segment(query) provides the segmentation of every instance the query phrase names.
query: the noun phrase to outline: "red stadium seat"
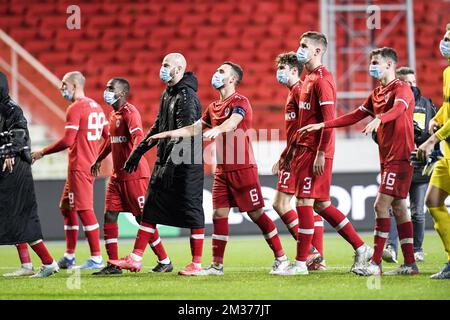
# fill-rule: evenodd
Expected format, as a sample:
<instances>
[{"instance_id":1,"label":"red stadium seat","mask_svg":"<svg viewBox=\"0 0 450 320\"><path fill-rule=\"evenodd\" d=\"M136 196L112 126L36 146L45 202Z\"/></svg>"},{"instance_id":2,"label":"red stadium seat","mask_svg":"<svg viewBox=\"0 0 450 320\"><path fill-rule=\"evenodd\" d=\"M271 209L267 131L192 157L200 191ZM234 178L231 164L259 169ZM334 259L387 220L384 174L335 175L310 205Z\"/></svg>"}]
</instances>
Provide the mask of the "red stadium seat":
<instances>
[{"instance_id":1,"label":"red stadium seat","mask_svg":"<svg viewBox=\"0 0 450 320\"><path fill-rule=\"evenodd\" d=\"M160 21L160 17L157 15L140 15L136 17L135 24L134 23L135 28L139 29L148 28L158 27Z\"/></svg>"},{"instance_id":2,"label":"red stadium seat","mask_svg":"<svg viewBox=\"0 0 450 320\"><path fill-rule=\"evenodd\" d=\"M37 35L37 33L35 29L26 29L14 28L9 34L10 36L17 41L18 40L22 42L24 42L28 40L35 39Z\"/></svg>"},{"instance_id":3,"label":"red stadium seat","mask_svg":"<svg viewBox=\"0 0 450 320\"><path fill-rule=\"evenodd\" d=\"M50 3L42 2L38 5L32 6L28 6L28 11L27 9L28 14L33 15L39 16L52 15L59 14L58 9L55 3Z\"/></svg>"},{"instance_id":4,"label":"red stadium seat","mask_svg":"<svg viewBox=\"0 0 450 320\"><path fill-rule=\"evenodd\" d=\"M210 85L211 76L222 61L228 59L241 64L244 69L244 79L240 89L248 95L255 108L255 115L258 125L279 127L279 123L272 118L273 111L264 111L272 104L282 107L288 91L276 82L274 59L279 53L298 49L299 35L308 30L317 30L319 26L319 1L272 1L250 0L242 2L228 1L215 3L208 1L150 1L136 2L114 1L82 1L80 5L82 15L81 30L68 30L66 26L68 1L62 0L44 1L32 0L28 1L4 0L0 6L0 19L2 28L60 78L67 70L81 69L89 77L86 90L94 97L101 97L107 78L113 75L121 75L132 81L133 100L138 102L146 111L146 125L151 124L158 107L159 96L164 86L158 76L162 58L170 51L180 51L186 56L189 70L193 70L198 77L200 98L203 105L217 98L217 93ZM416 27L420 22L420 28L415 29L416 41L417 73L422 93L439 104L442 99L442 71L447 62L439 55L438 45L447 17L448 3L440 1L414 1L414 16ZM407 63L406 25L403 17L400 23L394 27L394 33L381 44L394 46L398 51L401 65ZM337 41L341 46L347 41L356 43L354 39L345 39L343 28L337 27ZM353 21L355 27L365 31L365 15ZM388 12L382 15L384 25L391 22L395 15ZM338 62L337 79L348 66ZM354 76L364 82L367 75L364 71ZM435 63L423 63L424 59ZM350 80L349 86L353 89L354 85Z\"/></svg>"},{"instance_id":5,"label":"red stadium seat","mask_svg":"<svg viewBox=\"0 0 450 320\"><path fill-rule=\"evenodd\" d=\"M67 63L69 59L70 55L66 53L52 52L42 52L39 56L38 60L50 69L53 67L62 65Z\"/></svg>"}]
</instances>

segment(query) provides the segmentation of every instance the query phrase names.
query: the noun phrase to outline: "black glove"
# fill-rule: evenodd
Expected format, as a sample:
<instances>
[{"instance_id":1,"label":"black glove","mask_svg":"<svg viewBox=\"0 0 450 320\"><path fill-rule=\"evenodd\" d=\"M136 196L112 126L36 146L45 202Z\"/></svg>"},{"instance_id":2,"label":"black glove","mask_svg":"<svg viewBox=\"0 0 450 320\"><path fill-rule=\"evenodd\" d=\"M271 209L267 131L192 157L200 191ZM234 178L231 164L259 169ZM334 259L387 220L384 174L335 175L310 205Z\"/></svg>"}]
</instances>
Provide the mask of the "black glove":
<instances>
[{"instance_id":1,"label":"black glove","mask_svg":"<svg viewBox=\"0 0 450 320\"><path fill-rule=\"evenodd\" d=\"M423 131L420 127L418 123L415 121L413 121L414 133L414 141L416 145L420 145L424 142L422 137L423 135Z\"/></svg>"},{"instance_id":2,"label":"black glove","mask_svg":"<svg viewBox=\"0 0 450 320\"><path fill-rule=\"evenodd\" d=\"M377 136L377 132L373 131L372 134L372 138L375 143L378 144Z\"/></svg>"},{"instance_id":3,"label":"black glove","mask_svg":"<svg viewBox=\"0 0 450 320\"><path fill-rule=\"evenodd\" d=\"M417 150L415 150L411 153L410 157L410 161L412 166L416 168L422 168L425 164L427 162L423 161L420 161L417 156Z\"/></svg>"},{"instance_id":4,"label":"black glove","mask_svg":"<svg viewBox=\"0 0 450 320\"><path fill-rule=\"evenodd\" d=\"M136 171L141 158L143 154L139 151L136 149L137 150L133 151L125 163L123 169L130 174Z\"/></svg>"},{"instance_id":5,"label":"black glove","mask_svg":"<svg viewBox=\"0 0 450 320\"><path fill-rule=\"evenodd\" d=\"M422 171L422 175L425 176L430 176L432 173L438 161L444 157L444 156L440 150L433 150L431 154L427 157L427 160L425 165Z\"/></svg>"}]
</instances>

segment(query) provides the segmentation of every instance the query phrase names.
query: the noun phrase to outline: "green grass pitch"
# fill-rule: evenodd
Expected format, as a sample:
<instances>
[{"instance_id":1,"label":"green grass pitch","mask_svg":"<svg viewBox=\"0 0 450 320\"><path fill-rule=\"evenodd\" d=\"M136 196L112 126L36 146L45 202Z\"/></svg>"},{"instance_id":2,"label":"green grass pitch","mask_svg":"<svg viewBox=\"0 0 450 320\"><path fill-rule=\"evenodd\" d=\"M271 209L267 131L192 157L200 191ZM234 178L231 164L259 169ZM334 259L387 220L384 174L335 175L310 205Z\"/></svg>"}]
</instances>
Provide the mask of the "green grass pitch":
<instances>
[{"instance_id":1,"label":"green grass pitch","mask_svg":"<svg viewBox=\"0 0 450 320\"><path fill-rule=\"evenodd\" d=\"M176 272L189 262L190 257L189 242L188 238L165 239L165 246L175 266L174 272L167 274L151 274L147 271L154 265L155 259L149 247L144 257L144 266L140 273L125 272L122 276L96 277L91 275L91 271L83 271L79 273L62 270L54 276L42 279L0 277L0 299L169 299L185 300L190 299L284 299L389 299L450 299L450 283L446 280L430 280L429 276L437 271L442 267L446 257L440 240L434 232L428 232L425 238L426 261L419 264L421 274L417 276L406 276L371 278L359 277L347 272L352 262L353 249L344 240L333 234L326 235L324 240L326 261L329 270L312 272L309 276L287 277L272 276L268 274L273 260L271 253L262 237L241 238L231 236L227 247L223 277L179 277ZM0 249L0 272L4 273L16 269L19 263L15 247L3 245ZM295 257L295 243L289 236L282 236L282 242L289 257ZM86 241L80 241L77 250L77 262L82 263L89 255ZM64 253L64 243L49 243L48 247L57 259ZM128 254L132 247L132 241L127 240L119 243L119 252L121 256ZM209 237L205 242L204 251L204 265L210 262L211 242ZM394 268L397 265L384 263L384 271ZM40 264L35 254L31 253L35 267ZM372 245L372 237L368 235L363 239Z\"/></svg>"}]
</instances>

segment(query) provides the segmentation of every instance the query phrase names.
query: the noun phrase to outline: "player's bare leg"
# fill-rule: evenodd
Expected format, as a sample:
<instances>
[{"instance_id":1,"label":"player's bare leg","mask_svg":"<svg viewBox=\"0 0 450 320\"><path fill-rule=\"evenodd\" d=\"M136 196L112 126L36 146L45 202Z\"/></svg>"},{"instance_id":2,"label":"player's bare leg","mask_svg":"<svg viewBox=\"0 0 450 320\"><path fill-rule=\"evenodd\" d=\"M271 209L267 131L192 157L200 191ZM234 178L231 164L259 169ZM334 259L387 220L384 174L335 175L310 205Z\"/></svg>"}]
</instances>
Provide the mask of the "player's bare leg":
<instances>
[{"instance_id":1,"label":"player's bare leg","mask_svg":"<svg viewBox=\"0 0 450 320\"><path fill-rule=\"evenodd\" d=\"M431 276L432 279L450 279L450 215L445 204L445 200L450 195L446 191L433 185L429 185L425 198L425 202L433 218L434 222L434 227L441 239L448 256L448 260L445 264L441 271Z\"/></svg>"},{"instance_id":2,"label":"player's bare leg","mask_svg":"<svg viewBox=\"0 0 450 320\"><path fill-rule=\"evenodd\" d=\"M384 273L384 275L412 275L420 273L415 261L413 241L413 225L411 220L411 216L407 208L406 199L394 199L392 202L392 207L394 215L396 220L399 238L404 258L404 264L398 268L394 270Z\"/></svg>"},{"instance_id":3,"label":"player's bare leg","mask_svg":"<svg viewBox=\"0 0 450 320\"><path fill-rule=\"evenodd\" d=\"M362 266L366 265L367 261L372 257L373 249L366 245L356 232L351 223L345 216L344 214L331 204L331 201L320 201L316 200L314 203L314 210L333 226L338 233L352 246L355 251L354 260L353 264L350 270L351 271Z\"/></svg>"}]
</instances>

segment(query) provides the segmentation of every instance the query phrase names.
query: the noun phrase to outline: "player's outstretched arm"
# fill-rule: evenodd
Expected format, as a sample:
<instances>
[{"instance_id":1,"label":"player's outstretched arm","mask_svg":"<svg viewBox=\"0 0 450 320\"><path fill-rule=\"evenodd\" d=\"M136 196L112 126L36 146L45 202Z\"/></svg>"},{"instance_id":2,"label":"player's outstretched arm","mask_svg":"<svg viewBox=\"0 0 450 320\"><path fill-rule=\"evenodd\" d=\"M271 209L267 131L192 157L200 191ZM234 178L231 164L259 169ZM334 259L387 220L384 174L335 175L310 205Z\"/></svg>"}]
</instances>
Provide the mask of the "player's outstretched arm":
<instances>
[{"instance_id":1,"label":"player's outstretched arm","mask_svg":"<svg viewBox=\"0 0 450 320\"><path fill-rule=\"evenodd\" d=\"M299 129L298 132L299 134L303 134L309 132L321 130L325 126L323 122L322 123L312 124L310 124Z\"/></svg>"},{"instance_id":2,"label":"player's outstretched arm","mask_svg":"<svg viewBox=\"0 0 450 320\"><path fill-rule=\"evenodd\" d=\"M219 126L217 126L209 130L203 134L204 137L208 139L214 139L221 134L231 132L236 130L239 124L243 119L244 117L239 113L233 113L230 117L230 118L225 121Z\"/></svg>"},{"instance_id":3,"label":"player's outstretched arm","mask_svg":"<svg viewBox=\"0 0 450 320\"><path fill-rule=\"evenodd\" d=\"M40 159L45 155L46 155L59 152L66 149L71 146L72 146L75 141L76 136L78 131L72 128L66 128L64 137L58 141L53 144L38 150L33 151L31 154L33 161L33 162Z\"/></svg>"},{"instance_id":4,"label":"player's outstretched arm","mask_svg":"<svg viewBox=\"0 0 450 320\"><path fill-rule=\"evenodd\" d=\"M435 133L436 136L440 141L445 140L450 136L450 120L449 120L445 122L442 127L439 128Z\"/></svg>"},{"instance_id":5,"label":"player's outstretched arm","mask_svg":"<svg viewBox=\"0 0 450 320\"><path fill-rule=\"evenodd\" d=\"M191 125L174 130L162 132L151 136L146 139L147 144L149 145L156 141L160 139L169 138L191 137L201 133L202 132L202 128L203 126L201 120L197 121Z\"/></svg>"},{"instance_id":6,"label":"player's outstretched arm","mask_svg":"<svg viewBox=\"0 0 450 320\"><path fill-rule=\"evenodd\" d=\"M432 134L427 140L416 149L413 153L417 153L416 154L418 160L423 162L425 161L427 156L432 152L436 144L440 142L441 141L436 134Z\"/></svg>"}]
</instances>

